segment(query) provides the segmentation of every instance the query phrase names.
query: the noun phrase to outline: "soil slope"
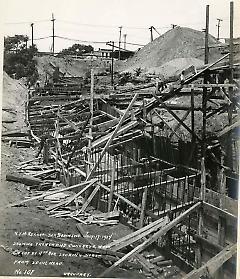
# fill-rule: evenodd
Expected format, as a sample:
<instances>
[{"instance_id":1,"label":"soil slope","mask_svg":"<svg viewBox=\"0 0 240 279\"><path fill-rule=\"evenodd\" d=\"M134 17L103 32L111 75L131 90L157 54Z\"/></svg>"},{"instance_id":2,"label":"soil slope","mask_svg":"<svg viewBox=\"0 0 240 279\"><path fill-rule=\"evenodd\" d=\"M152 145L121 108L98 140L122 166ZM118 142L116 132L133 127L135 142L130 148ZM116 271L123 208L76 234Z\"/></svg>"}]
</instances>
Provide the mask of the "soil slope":
<instances>
[{"instance_id":1,"label":"soil slope","mask_svg":"<svg viewBox=\"0 0 240 279\"><path fill-rule=\"evenodd\" d=\"M164 75L168 75L180 70L190 65L193 65L197 67L202 65L204 60L204 49L205 35L203 32L184 27L176 27L157 38L152 42L148 44L140 50L130 59L124 65L121 70L128 71L132 71L137 68L140 67L148 72L160 72ZM209 58L209 62L212 62L222 56L218 49L210 49ZM211 45L219 43L211 34L209 37L209 45Z\"/></svg>"}]
</instances>

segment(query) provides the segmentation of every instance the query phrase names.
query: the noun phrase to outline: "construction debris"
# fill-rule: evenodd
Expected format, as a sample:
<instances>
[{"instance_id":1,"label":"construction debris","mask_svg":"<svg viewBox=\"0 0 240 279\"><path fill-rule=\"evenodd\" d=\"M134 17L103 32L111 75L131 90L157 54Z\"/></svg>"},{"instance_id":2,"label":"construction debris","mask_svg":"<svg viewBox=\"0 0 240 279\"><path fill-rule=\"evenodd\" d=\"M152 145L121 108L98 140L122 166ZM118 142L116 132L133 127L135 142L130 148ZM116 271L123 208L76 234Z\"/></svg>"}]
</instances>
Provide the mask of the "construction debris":
<instances>
[{"instance_id":1,"label":"construction debris","mask_svg":"<svg viewBox=\"0 0 240 279\"><path fill-rule=\"evenodd\" d=\"M230 234L226 231L227 225L234 227L236 223L235 201L227 193L233 177L237 176L239 168L238 161L232 159L238 155L238 133L239 123L238 84L231 80L226 81L229 70L233 71L233 67L225 69L230 53L223 55L216 53L211 58L211 63L198 70L193 67L180 79L173 81L150 81L134 87L104 88L95 86L96 74L92 69L90 84L82 79L64 77L53 84L49 84L30 90L26 106L26 120L28 127L27 131L17 130L4 131L2 140L18 146L37 147L35 158L21 163L17 167L18 173L8 173L5 180L26 184L29 188L29 196L20 201L12 203L9 207L21 206L34 201L40 201L39 209L45 209L50 218L70 219L74 221L83 241L87 242L88 248L64 249L70 252L91 253L108 267L99 277L107 276L117 268L137 269L149 278L167 278L175 275L182 276L181 271L176 267L178 258L185 270L194 269L185 278L197 278L207 273L211 276L229 259L236 253L236 231ZM130 227L132 232L113 240L107 239L102 248L96 247L98 239L90 238L85 228L93 226L104 229L117 228L121 224ZM196 39L194 49L199 45L199 40L204 36L201 32L178 27L166 33L166 42L174 40L176 33L181 35L181 41L190 34ZM208 263L203 263L203 246L213 239L214 244L210 247L214 252ZM140 51L137 56L142 57L158 44L163 45L165 36L161 37ZM160 67L173 59L165 57L166 48L162 54L160 65L153 65L150 59L145 66ZM189 50L184 46L186 58L200 57L192 54L196 49ZM53 57L47 66L53 69L59 66ZM127 66L131 68L136 65L134 56ZM44 58L38 58L40 68L43 69ZM231 135L231 147L226 139ZM205 238L203 227L209 230ZM226 201L230 201L234 206L228 206ZM54 249L56 241L50 240ZM66 64L59 70L64 72ZM216 43L215 39L211 37L212 43ZM2 246L8 252L14 252ZM179 52L179 44L175 45ZM204 54L200 48L199 53Z\"/></svg>"}]
</instances>

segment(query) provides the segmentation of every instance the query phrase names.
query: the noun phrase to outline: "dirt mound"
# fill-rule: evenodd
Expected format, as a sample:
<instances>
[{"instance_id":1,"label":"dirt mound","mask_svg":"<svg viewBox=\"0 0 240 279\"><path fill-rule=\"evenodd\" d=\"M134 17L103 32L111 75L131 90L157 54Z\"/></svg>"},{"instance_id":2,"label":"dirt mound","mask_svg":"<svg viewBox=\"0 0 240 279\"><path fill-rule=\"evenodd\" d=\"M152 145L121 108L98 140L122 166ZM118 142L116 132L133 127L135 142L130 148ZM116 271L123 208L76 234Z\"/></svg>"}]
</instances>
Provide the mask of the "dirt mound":
<instances>
[{"instance_id":1,"label":"dirt mound","mask_svg":"<svg viewBox=\"0 0 240 279\"><path fill-rule=\"evenodd\" d=\"M105 71L108 66L108 61L95 60L79 59L74 59L69 57L59 58L61 57L48 56L44 56L40 57L34 57L37 62L37 68L39 75L39 79L41 83L44 83L47 74L49 79L51 77L56 67L59 67L60 72L66 77L85 77L85 76L93 67L97 72Z\"/></svg>"},{"instance_id":2,"label":"dirt mound","mask_svg":"<svg viewBox=\"0 0 240 279\"><path fill-rule=\"evenodd\" d=\"M24 81L19 80L15 80L10 77L4 71L3 76L3 83L2 106L2 125L3 131L8 130L21 128L25 126L24 120L25 110L25 102L27 99L27 93L28 91L26 87L23 82Z\"/></svg>"},{"instance_id":3,"label":"dirt mound","mask_svg":"<svg viewBox=\"0 0 240 279\"><path fill-rule=\"evenodd\" d=\"M205 63L201 60L196 58L177 58L165 63L162 65L158 67L154 67L148 68L147 72L152 73L161 74L165 77L173 76L178 75L180 74L182 70L187 68L192 65L193 65L197 68L203 66L204 64Z\"/></svg>"},{"instance_id":4,"label":"dirt mound","mask_svg":"<svg viewBox=\"0 0 240 279\"><path fill-rule=\"evenodd\" d=\"M177 72L190 65L199 66L204 60L204 51L205 35L203 32L188 28L178 27L168 31L144 47L140 50L122 66L122 71L132 71L137 68L140 67L148 72L161 72L164 76ZM222 56L218 49L210 49L209 58L209 62L215 61L217 59ZM211 45L219 43L211 34L209 37L209 45Z\"/></svg>"}]
</instances>

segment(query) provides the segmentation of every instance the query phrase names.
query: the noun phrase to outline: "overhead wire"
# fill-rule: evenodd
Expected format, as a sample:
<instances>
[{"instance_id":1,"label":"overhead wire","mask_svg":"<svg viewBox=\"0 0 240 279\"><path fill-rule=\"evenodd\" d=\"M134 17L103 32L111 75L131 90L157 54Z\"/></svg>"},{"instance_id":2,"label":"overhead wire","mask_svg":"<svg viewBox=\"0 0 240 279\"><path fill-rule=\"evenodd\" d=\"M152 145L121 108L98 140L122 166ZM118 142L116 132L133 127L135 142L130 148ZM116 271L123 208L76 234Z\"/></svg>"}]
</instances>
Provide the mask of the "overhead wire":
<instances>
[{"instance_id":1,"label":"overhead wire","mask_svg":"<svg viewBox=\"0 0 240 279\"><path fill-rule=\"evenodd\" d=\"M45 36L47 37L34 38L32 39L35 40L40 40L50 38L52 38L52 36Z\"/></svg>"},{"instance_id":2,"label":"overhead wire","mask_svg":"<svg viewBox=\"0 0 240 279\"><path fill-rule=\"evenodd\" d=\"M52 20L49 19L47 20L36 20L32 21L20 22L5 22L4 25L13 25L24 24L39 23L45 22L49 22Z\"/></svg>"},{"instance_id":3,"label":"overhead wire","mask_svg":"<svg viewBox=\"0 0 240 279\"><path fill-rule=\"evenodd\" d=\"M83 40L71 38L60 36L55 36L55 38L58 38L72 41L76 41L88 43L93 43L97 44L99 43L102 44L107 42L105 41L97 41Z\"/></svg>"}]
</instances>

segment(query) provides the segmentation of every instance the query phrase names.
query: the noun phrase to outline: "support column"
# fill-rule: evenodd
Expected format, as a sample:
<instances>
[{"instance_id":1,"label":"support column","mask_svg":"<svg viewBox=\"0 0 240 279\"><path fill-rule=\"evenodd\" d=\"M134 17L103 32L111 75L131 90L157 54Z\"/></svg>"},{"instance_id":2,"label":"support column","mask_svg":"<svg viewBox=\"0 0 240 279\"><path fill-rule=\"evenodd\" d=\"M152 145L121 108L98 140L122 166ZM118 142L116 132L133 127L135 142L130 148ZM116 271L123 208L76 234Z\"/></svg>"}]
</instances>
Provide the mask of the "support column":
<instances>
[{"instance_id":1,"label":"support column","mask_svg":"<svg viewBox=\"0 0 240 279\"><path fill-rule=\"evenodd\" d=\"M224 208L224 197L226 194L226 178L223 167L221 168L219 172L219 183L220 187L219 191L220 193L219 208L222 209ZM225 246L226 236L226 220L224 217L220 216L219 215L218 226L218 244L223 247ZM216 273L214 274L214 278L217 279L224 279L224 276L223 267L220 267ZM224 161L224 157L222 154L221 159L221 165L223 165Z\"/></svg>"},{"instance_id":2,"label":"support column","mask_svg":"<svg viewBox=\"0 0 240 279\"><path fill-rule=\"evenodd\" d=\"M144 225L145 212L146 208L147 196L147 189L149 188L145 188L142 196L141 210L140 217L140 221L139 228L142 228Z\"/></svg>"},{"instance_id":3,"label":"support column","mask_svg":"<svg viewBox=\"0 0 240 279\"><path fill-rule=\"evenodd\" d=\"M205 201L206 185L206 174L204 158L202 158L201 163L201 181L200 196L200 200ZM197 230L197 234L200 236L202 236L203 232L203 210L202 207L199 211L199 221ZM202 264L202 250L201 243L197 244L199 245L196 251L196 258L195 258L198 269Z\"/></svg>"},{"instance_id":4,"label":"support column","mask_svg":"<svg viewBox=\"0 0 240 279\"><path fill-rule=\"evenodd\" d=\"M112 203L113 197L115 186L115 166L116 162L115 157L114 155L112 162L111 178L111 184L109 197L108 204L108 212L110 212L112 207Z\"/></svg>"}]
</instances>

